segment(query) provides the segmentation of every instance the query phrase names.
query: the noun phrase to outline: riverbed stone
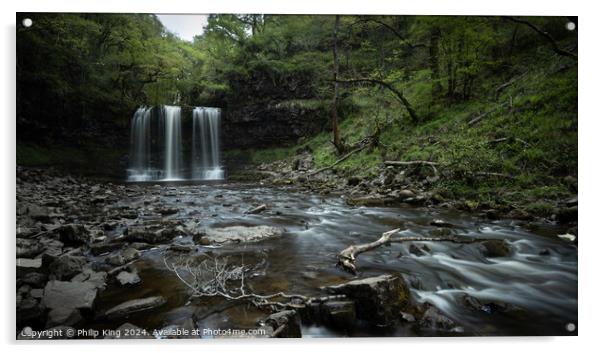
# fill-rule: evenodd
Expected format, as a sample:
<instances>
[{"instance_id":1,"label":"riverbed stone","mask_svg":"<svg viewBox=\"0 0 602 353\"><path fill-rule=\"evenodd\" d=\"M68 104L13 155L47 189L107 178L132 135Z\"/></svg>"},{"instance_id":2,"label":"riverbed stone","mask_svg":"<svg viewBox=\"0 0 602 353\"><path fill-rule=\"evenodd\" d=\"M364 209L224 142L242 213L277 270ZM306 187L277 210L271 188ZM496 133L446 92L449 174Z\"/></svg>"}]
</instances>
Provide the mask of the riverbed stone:
<instances>
[{"instance_id":1,"label":"riverbed stone","mask_svg":"<svg viewBox=\"0 0 602 353\"><path fill-rule=\"evenodd\" d=\"M480 242L479 247L484 256L489 257L506 257L510 255L511 251L509 246L504 240L494 239L484 241Z\"/></svg>"},{"instance_id":2,"label":"riverbed stone","mask_svg":"<svg viewBox=\"0 0 602 353\"><path fill-rule=\"evenodd\" d=\"M122 286L129 285L133 285L137 284L141 282L141 280L137 273L133 272L122 271L115 277Z\"/></svg>"},{"instance_id":3,"label":"riverbed stone","mask_svg":"<svg viewBox=\"0 0 602 353\"><path fill-rule=\"evenodd\" d=\"M42 302L44 306L51 309L60 308L92 309L95 303L98 290L94 284L89 282L70 282L54 280L50 280L46 285Z\"/></svg>"},{"instance_id":4,"label":"riverbed stone","mask_svg":"<svg viewBox=\"0 0 602 353\"><path fill-rule=\"evenodd\" d=\"M129 241L137 241L154 244L166 243L172 240L177 235L175 229L171 229L163 227L151 226L129 226L126 238Z\"/></svg>"},{"instance_id":5,"label":"riverbed stone","mask_svg":"<svg viewBox=\"0 0 602 353\"><path fill-rule=\"evenodd\" d=\"M261 241L267 239L281 236L285 231L281 228L262 225L260 226L235 226L219 228L211 228L205 229L205 238L211 243L223 244L226 243L244 243Z\"/></svg>"},{"instance_id":6,"label":"riverbed stone","mask_svg":"<svg viewBox=\"0 0 602 353\"><path fill-rule=\"evenodd\" d=\"M68 224L60 227L55 230L59 235L60 241L66 244L80 245L84 245L89 243L91 239L90 233L83 225L79 224Z\"/></svg>"},{"instance_id":7,"label":"riverbed stone","mask_svg":"<svg viewBox=\"0 0 602 353\"><path fill-rule=\"evenodd\" d=\"M339 300L335 301L326 301L320 305L320 311L322 318L322 320L335 327L344 328L348 327L354 323L356 319L356 315L355 302L348 300Z\"/></svg>"},{"instance_id":8,"label":"riverbed stone","mask_svg":"<svg viewBox=\"0 0 602 353\"><path fill-rule=\"evenodd\" d=\"M457 331L457 326L455 322L446 316L438 309L434 306L429 305L427 309L423 314L419 322L420 326L428 329L440 331Z\"/></svg>"},{"instance_id":9,"label":"riverbed stone","mask_svg":"<svg viewBox=\"0 0 602 353\"><path fill-rule=\"evenodd\" d=\"M17 269L18 274L20 270L24 271L27 270L31 270L40 269L42 266L42 259L40 258L33 259L25 258L18 258L16 259Z\"/></svg>"},{"instance_id":10,"label":"riverbed stone","mask_svg":"<svg viewBox=\"0 0 602 353\"><path fill-rule=\"evenodd\" d=\"M41 253L44 249L43 244L34 239L18 238L16 240L16 256L19 258L32 258Z\"/></svg>"},{"instance_id":11,"label":"riverbed stone","mask_svg":"<svg viewBox=\"0 0 602 353\"><path fill-rule=\"evenodd\" d=\"M166 303L166 299L161 296L155 296L151 297L130 300L122 303L106 311L106 315L109 319L113 319L125 317L129 316L131 314L156 308Z\"/></svg>"},{"instance_id":12,"label":"riverbed stone","mask_svg":"<svg viewBox=\"0 0 602 353\"><path fill-rule=\"evenodd\" d=\"M16 317L18 323L36 322L43 321L44 309L44 305L37 299L24 293L24 297L18 298L16 310Z\"/></svg>"},{"instance_id":13,"label":"riverbed stone","mask_svg":"<svg viewBox=\"0 0 602 353\"><path fill-rule=\"evenodd\" d=\"M34 205L36 204L31 204L27 206L27 212L30 217L35 220L39 221L46 222L50 220L49 216L51 212L48 208L42 206Z\"/></svg>"},{"instance_id":14,"label":"riverbed stone","mask_svg":"<svg viewBox=\"0 0 602 353\"><path fill-rule=\"evenodd\" d=\"M101 271L95 271L89 268L84 268L82 272L71 279L71 282L85 282L91 284L95 288L99 290L103 290L106 288L107 272Z\"/></svg>"},{"instance_id":15,"label":"riverbed stone","mask_svg":"<svg viewBox=\"0 0 602 353\"><path fill-rule=\"evenodd\" d=\"M74 308L61 307L52 309L48 314L48 318L46 324L46 328L62 325L66 325L71 326L76 324L82 320L82 317L79 310Z\"/></svg>"},{"instance_id":16,"label":"riverbed stone","mask_svg":"<svg viewBox=\"0 0 602 353\"><path fill-rule=\"evenodd\" d=\"M269 316L265 319L265 324L273 329L274 332L284 325L283 329L273 337L284 338L298 338L302 337L301 328L301 320L299 314L294 310L285 310L273 314Z\"/></svg>"},{"instance_id":17,"label":"riverbed stone","mask_svg":"<svg viewBox=\"0 0 602 353\"><path fill-rule=\"evenodd\" d=\"M54 260L50 265L49 268L51 274L55 279L62 280L68 280L72 278L83 270L83 266L87 263L85 257L77 256L63 255Z\"/></svg>"},{"instance_id":18,"label":"riverbed stone","mask_svg":"<svg viewBox=\"0 0 602 353\"><path fill-rule=\"evenodd\" d=\"M399 315L399 311L403 310L409 303L409 293L404 281L400 277L393 275L383 275L379 276L354 280L338 285L326 287L326 291L331 294L343 294L355 302L356 307L357 317L379 325L390 325Z\"/></svg>"},{"instance_id":19,"label":"riverbed stone","mask_svg":"<svg viewBox=\"0 0 602 353\"><path fill-rule=\"evenodd\" d=\"M20 278L23 283L31 285L34 288L43 288L49 277L45 274L40 272L30 272L25 274Z\"/></svg>"},{"instance_id":20,"label":"riverbed stone","mask_svg":"<svg viewBox=\"0 0 602 353\"><path fill-rule=\"evenodd\" d=\"M95 243L91 245L90 246L90 251L95 255L99 255L104 253L108 253L121 248L123 245L123 243L119 242L102 241L102 242Z\"/></svg>"}]
</instances>

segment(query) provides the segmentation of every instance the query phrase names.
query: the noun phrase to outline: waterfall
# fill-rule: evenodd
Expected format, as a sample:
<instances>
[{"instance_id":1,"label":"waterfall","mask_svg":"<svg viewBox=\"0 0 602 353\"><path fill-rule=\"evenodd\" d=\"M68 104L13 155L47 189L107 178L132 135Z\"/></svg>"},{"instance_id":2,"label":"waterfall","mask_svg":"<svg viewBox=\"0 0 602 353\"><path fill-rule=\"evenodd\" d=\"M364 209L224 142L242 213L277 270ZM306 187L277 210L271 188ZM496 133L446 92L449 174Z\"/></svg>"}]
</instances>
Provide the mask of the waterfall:
<instances>
[{"instance_id":1,"label":"waterfall","mask_svg":"<svg viewBox=\"0 0 602 353\"><path fill-rule=\"evenodd\" d=\"M165 180L174 180L181 179L181 169L182 165L181 146L182 142L181 135L181 108L174 106L163 106L163 113L165 133L165 155L164 162Z\"/></svg>"},{"instance_id":2,"label":"waterfall","mask_svg":"<svg viewBox=\"0 0 602 353\"><path fill-rule=\"evenodd\" d=\"M205 180L219 180L224 179L224 171L220 165L219 154L219 137L220 109L216 108L200 107L196 107L193 111L193 130L192 167L193 165L192 176L194 179Z\"/></svg>"},{"instance_id":3,"label":"waterfall","mask_svg":"<svg viewBox=\"0 0 602 353\"><path fill-rule=\"evenodd\" d=\"M197 180L223 180L225 173L220 164L219 133L221 112L219 108L199 107L192 109L192 119L183 117L181 108L177 106L163 106L155 108L142 106L136 110L131 120L131 135L128 173L128 181L138 182L151 181L172 181L192 179Z\"/></svg>"},{"instance_id":4,"label":"waterfall","mask_svg":"<svg viewBox=\"0 0 602 353\"><path fill-rule=\"evenodd\" d=\"M134 181L144 181L151 180L152 176L150 154L151 153L150 148L151 138L150 133L151 109L146 107L141 107L137 109L132 118L131 124L130 165L128 171L128 179Z\"/></svg>"}]
</instances>

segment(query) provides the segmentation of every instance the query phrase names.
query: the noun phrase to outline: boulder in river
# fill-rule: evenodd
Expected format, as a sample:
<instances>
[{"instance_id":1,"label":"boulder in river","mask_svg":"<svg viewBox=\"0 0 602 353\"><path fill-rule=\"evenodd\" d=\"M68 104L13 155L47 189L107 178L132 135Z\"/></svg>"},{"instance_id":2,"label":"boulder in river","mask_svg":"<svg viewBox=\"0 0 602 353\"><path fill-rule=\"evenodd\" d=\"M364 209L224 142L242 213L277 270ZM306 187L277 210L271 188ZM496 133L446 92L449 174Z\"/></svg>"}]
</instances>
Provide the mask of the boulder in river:
<instances>
[{"instance_id":1,"label":"boulder in river","mask_svg":"<svg viewBox=\"0 0 602 353\"><path fill-rule=\"evenodd\" d=\"M491 239L480 242L480 249L484 256L489 257L505 257L509 255L511 251L509 245L503 240L495 239Z\"/></svg>"},{"instance_id":2,"label":"boulder in river","mask_svg":"<svg viewBox=\"0 0 602 353\"><path fill-rule=\"evenodd\" d=\"M120 304L106 311L106 315L109 319L113 319L125 317L137 312L153 309L162 305L166 303L166 299L161 296L150 297L130 300Z\"/></svg>"},{"instance_id":3,"label":"boulder in river","mask_svg":"<svg viewBox=\"0 0 602 353\"><path fill-rule=\"evenodd\" d=\"M357 317L379 325L389 325L399 316L399 312L405 308L409 302L409 293L404 281L400 277L392 275L382 275L380 276L372 277L350 281L339 285L331 286L325 288L330 294L343 294L355 302L356 306Z\"/></svg>"},{"instance_id":4,"label":"boulder in river","mask_svg":"<svg viewBox=\"0 0 602 353\"><path fill-rule=\"evenodd\" d=\"M321 319L334 327L345 328L354 323L356 319L356 313L355 304L353 301L345 300L337 300L335 301L327 301L321 304L320 307Z\"/></svg>"},{"instance_id":5,"label":"boulder in river","mask_svg":"<svg viewBox=\"0 0 602 353\"><path fill-rule=\"evenodd\" d=\"M439 331L461 331L461 329L454 321L450 319L434 306L428 304L428 307L422 315L422 317L419 322L420 326L429 329Z\"/></svg>"},{"instance_id":6,"label":"boulder in river","mask_svg":"<svg viewBox=\"0 0 602 353\"><path fill-rule=\"evenodd\" d=\"M211 243L223 244L224 243L244 243L261 241L267 239L281 236L285 230L281 228L262 225L260 226L235 226L219 228L210 228L205 230L205 238Z\"/></svg>"}]
</instances>

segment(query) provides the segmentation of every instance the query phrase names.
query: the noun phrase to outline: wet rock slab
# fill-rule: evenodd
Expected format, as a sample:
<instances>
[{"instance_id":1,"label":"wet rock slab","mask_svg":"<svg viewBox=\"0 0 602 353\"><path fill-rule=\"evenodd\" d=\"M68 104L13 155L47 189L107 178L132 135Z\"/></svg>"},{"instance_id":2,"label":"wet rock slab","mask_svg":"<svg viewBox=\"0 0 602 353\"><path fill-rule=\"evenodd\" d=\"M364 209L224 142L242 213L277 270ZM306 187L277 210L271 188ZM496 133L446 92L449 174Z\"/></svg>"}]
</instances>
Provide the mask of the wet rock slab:
<instances>
[{"instance_id":1,"label":"wet rock slab","mask_svg":"<svg viewBox=\"0 0 602 353\"><path fill-rule=\"evenodd\" d=\"M400 277L391 275L382 275L380 276L372 277L350 281L342 284L325 288L328 293L333 294L343 294L355 302L355 308L357 313L357 317L379 325L386 325L390 324L398 318L399 312L407 306L409 301L409 293L405 284Z\"/></svg>"},{"instance_id":2,"label":"wet rock slab","mask_svg":"<svg viewBox=\"0 0 602 353\"><path fill-rule=\"evenodd\" d=\"M235 226L219 228L214 228L206 229L202 238L206 239L211 243L223 244L226 243L239 243L256 242L271 238L280 237L285 232L282 228L260 225L262 226Z\"/></svg>"},{"instance_id":3,"label":"wet rock slab","mask_svg":"<svg viewBox=\"0 0 602 353\"><path fill-rule=\"evenodd\" d=\"M88 282L69 282L54 280L47 282L44 292L44 296L42 302L46 307L51 309L60 308L73 308L92 309L97 296L97 289L94 283Z\"/></svg>"}]
</instances>

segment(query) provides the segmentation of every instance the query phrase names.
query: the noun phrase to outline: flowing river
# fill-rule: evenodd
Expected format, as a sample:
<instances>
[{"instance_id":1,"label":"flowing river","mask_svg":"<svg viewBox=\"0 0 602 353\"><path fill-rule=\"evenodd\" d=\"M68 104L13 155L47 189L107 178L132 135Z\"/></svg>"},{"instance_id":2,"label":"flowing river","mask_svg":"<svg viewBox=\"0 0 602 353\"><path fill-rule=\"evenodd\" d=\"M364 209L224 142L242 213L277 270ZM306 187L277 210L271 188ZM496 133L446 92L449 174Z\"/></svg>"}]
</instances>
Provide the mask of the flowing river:
<instances>
[{"instance_id":1,"label":"flowing river","mask_svg":"<svg viewBox=\"0 0 602 353\"><path fill-rule=\"evenodd\" d=\"M202 253L257 259L258 253L268 261L265 270L247 283L256 293L267 294L280 291L308 295L321 295L320 287L345 282L355 277L335 267L337 253L349 245L375 241L384 231L401 228L400 236L429 236L436 227L429 225L434 218L453 224L452 233L471 237L506 239L511 247L511 255L504 257L486 258L475 244L460 244L445 242L414 242L424 250L409 252L410 243L396 243L361 254L357 261L360 278L388 273L402 275L408 284L414 303L429 302L463 328L457 335L567 335L567 323L577 323L577 247L555 237L563 231L555 225L507 220L492 221L456 211L435 208L349 207L342 197L316 195L292 190L230 184L161 186L147 184L129 185L127 194L111 207L127 206L138 210L140 220L149 223L161 221L161 217L150 211L153 205L177 208L177 212L166 218L198 222L204 227L271 225L287 229L283 236L259 242L218 246L197 246L195 257ZM201 328L254 328L265 313L248 304L225 306L223 310L211 311L225 302L219 298L190 299L190 292L163 263L166 246L158 246L144 252L135 265L142 280L138 286L124 288L112 283L100 294L98 310L105 310L126 300L153 295L164 295L168 304L149 312L132 315L127 321L144 328L160 328L200 312L210 313L194 324ZM430 334L402 324L394 328L372 328L360 325L351 329L337 330L317 325L303 325L303 337L378 336L410 336ZM491 302L519 308L510 312L494 312L474 309L466 305L463 298L467 294L485 303ZM99 328L114 328L126 321L113 322L103 318L87 324ZM243 213L261 203L268 203L269 209L255 216ZM193 239L179 237L176 243L191 244ZM120 230L116 229L112 236L117 236Z\"/></svg>"}]
</instances>

